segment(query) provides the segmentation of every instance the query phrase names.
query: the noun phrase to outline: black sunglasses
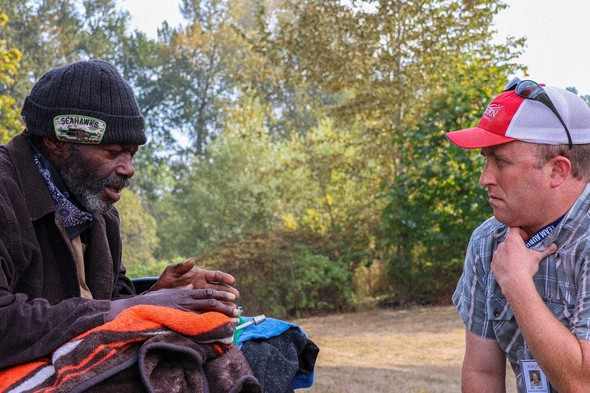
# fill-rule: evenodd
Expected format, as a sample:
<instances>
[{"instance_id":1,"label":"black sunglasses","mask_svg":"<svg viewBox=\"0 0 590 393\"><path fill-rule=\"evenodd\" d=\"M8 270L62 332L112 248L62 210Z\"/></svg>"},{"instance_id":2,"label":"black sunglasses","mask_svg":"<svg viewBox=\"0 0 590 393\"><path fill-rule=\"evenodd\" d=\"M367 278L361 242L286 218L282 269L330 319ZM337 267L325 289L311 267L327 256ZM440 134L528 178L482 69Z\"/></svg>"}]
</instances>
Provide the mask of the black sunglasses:
<instances>
[{"instance_id":1,"label":"black sunglasses","mask_svg":"<svg viewBox=\"0 0 590 393\"><path fill-rule=\"evenodd\" d=\"M554 113L565 129L567 136L569 149L572 149L573 145L572 139L569 130L564 121L546 92L545 89L535 82L530 80L521 80L517 77L515 77L507 84L503 90L504 91L514 90L517 95L523 98L534 100L540 102L549 108Z\"/></svg>"}]
</instances>

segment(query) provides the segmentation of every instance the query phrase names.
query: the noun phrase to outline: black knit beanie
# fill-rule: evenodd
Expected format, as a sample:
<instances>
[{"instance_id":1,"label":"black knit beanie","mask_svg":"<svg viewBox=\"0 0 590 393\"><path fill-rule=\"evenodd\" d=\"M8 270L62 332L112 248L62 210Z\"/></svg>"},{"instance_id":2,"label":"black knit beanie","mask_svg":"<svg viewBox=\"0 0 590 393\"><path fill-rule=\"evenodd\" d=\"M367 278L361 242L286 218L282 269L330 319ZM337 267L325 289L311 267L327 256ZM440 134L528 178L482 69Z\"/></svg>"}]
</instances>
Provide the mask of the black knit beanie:
<instances>
[{"instance_id":1,"label":"black knit beanie","mask_svg":"<svg viewBox=\"0 0 590 393\"><path fill-rule=\"evenodd\" d=\"M140 145L146 143L145 123L131 88L114 66L102 60L91 60L78 62L54 69L46 73L33 87L23 106L21 111L28 133L45 137L55 137L59 140L69 142L91 144L129 144Z\"/></svg>"}]
</instances>

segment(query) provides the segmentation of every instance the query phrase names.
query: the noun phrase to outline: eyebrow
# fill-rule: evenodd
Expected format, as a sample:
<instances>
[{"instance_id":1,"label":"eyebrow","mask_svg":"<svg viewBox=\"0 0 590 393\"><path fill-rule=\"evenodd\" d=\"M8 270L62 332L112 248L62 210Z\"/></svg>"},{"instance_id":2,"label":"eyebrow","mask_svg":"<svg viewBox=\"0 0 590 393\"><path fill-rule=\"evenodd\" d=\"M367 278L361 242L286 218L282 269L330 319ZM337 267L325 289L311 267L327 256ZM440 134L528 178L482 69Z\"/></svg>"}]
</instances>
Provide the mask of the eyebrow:
<instances>
[{"instance_id":1,"label":"eyebrow","mask_svg":"<svg viewBox=\"0 0 590 393\"><path fill-rule=\"evenodd\" d=\"M133 154L137 153L139 149L139 146L135 145L125 145L125 148L131 152Z\"/></svg>"},{"instance_id":2,"label":"eyebrow","mask_svg":"<svg viewBox=\"0 0 590 393\"><path fill-rule=\"evenodd\" d=\"M128 144L119 144L119 147L120 145L122 149L130 152L134 154L139 150L139 146L138 145Z\"/></svg>"}]
</instances>

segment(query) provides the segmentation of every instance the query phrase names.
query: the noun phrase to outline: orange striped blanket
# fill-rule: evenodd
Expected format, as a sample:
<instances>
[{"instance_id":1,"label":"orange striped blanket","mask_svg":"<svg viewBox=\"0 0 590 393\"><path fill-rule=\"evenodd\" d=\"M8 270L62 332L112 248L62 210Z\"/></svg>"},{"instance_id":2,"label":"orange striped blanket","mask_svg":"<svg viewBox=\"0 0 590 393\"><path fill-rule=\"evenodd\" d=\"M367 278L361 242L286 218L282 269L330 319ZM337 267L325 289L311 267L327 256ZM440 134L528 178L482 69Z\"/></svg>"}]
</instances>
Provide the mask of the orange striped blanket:
<instances>
[{"instance_id":1,"label":"orange striped blanket","mask_svg":"<svg viewBox=\"0 0 590 393\"><path fill-rule=\"evenodd\" d=\"M113 321L88 331L65 344L52 353L51 357L5 369L0 370L0 392L12 393L23 392L123 392L127 393L146 392L261 393L261 388L241 352L232 344L233 326L229 318L221 313L211 312L199 314L158 306L140 305L124 311Z\"/></svg>"}]
</instances>

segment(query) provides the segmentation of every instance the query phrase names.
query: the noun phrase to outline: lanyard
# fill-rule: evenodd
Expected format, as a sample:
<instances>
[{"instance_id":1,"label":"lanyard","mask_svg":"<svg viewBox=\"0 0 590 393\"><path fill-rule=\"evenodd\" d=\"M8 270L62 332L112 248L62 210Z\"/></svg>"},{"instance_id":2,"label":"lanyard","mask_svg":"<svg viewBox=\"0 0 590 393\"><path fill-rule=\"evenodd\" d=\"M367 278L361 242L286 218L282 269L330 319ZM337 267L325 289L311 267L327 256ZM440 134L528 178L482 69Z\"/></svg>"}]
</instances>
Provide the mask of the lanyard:
<instances>
[{"instance_id":1,"label":"lanyard","mask_svg":"<svg viewBox=\"0 0 590 393\"><path fill-rule=\"evenodd\" d=\"M551 232L561 221L565 215L558 218L558 219L553 222L542 228L531 236L529 240L525 244L527 248L531 248L540 242L548 236Z\"/></svg>"}]
</instances>

